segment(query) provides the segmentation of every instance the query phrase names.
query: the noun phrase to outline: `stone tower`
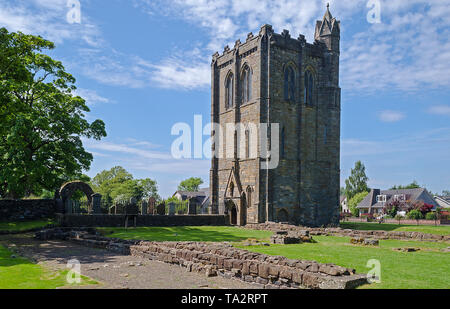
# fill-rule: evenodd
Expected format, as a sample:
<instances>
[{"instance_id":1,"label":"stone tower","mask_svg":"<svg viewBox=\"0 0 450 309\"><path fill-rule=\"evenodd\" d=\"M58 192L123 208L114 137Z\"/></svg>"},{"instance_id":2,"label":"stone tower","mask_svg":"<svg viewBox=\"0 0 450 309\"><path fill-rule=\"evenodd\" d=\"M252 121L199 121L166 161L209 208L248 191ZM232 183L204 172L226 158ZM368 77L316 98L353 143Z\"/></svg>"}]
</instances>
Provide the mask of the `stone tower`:
<instances>
[{"instance_id":1,"label":"stone tower","mask_svg":"<svg viewBox=\"0 0 450 309\"><path fill-rule=\"evenodd\" d=\"M323 20L317 21L314 44L307 43L303 35L293 39L286 29L280 34L275 33L270 25L263 25L258 35L249 34L244 44L238 40L232 49L227 46L222 54L213 54L212 67L212 122L221 125L223 131L228 125L241 124L234 134L225 133L213 127L213 150L217 155L213 157L210 177L212 214L230 214L231 224L244 225L248 223L287 222L309 226L325 226L339 224L340 164L340 129L341 91L339 85L340 22L335 19L327 8ZM279 124L279 131L271 129L272 134L278 134L279 162L276 168L267 169L263 168L267 160L274 160L272 156L267 159L262 153L261 131L254 140L254 125L262 124ZM275 149L273 144L268 149Z\"/></svg>"}]
</instances>

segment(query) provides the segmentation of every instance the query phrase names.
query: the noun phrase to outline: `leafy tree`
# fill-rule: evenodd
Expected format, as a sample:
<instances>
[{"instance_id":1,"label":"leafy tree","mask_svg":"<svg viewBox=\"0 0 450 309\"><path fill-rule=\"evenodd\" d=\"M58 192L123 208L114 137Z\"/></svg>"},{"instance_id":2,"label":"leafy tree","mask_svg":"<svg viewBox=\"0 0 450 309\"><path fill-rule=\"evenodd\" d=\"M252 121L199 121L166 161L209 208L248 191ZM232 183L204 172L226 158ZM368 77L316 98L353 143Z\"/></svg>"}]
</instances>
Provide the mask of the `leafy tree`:
<instances>
[{"instance_id":1,"label":"leafy tree","mask_svg":"<svg viewBox=\"0 0 450 309\"><path fill-rule=\"evenodd\" d=\"M367 183L367 181L370 179L366 176L364 164L360 161L355 163L355 168L351 170L351 174L349 178L345 181L346 185L345 192L346 190L346 195L349 201L353 198L356 194L364 192L368 192L369 190Z\"/></svg>"},{"instance_id":2,"label":"leafy tree","mask_svg":"<svg viewBox=\"0 0 450 309\"><path fill-rule=\"evenodd\" d=\"M106 170L99 173L92 179L91 184L94 190L102 195L104 200L108 202L128 200L132 198L140 199L153 197L157 200L160 200L158 192L157 182L151 179L134 179L132 174L125 170L123 167L118 166L113 168L110 170Z\"/></svg>"},{"instance_id":3,"label":"leafy tree","mask_svg":"<svg viewBox=\"0 0 450 309\"><path fill-rule=\"evenodd\" d=\"M450 196L450 190L443 190L442 193L443 196Z\"/></svg>"},{"instance_id":4,"label":"leafy tree","mask_svg":"<svg viewBox=\"0 0 450 309\"><path fill-rule=\"evenodd\" d=\"M202 179L200 178L195 178L193 177L181 182L178 188L178 191L197 192L199 191L201 185L204 183Z\"/></svg>"},{"instance_id":5,"label":"leafy tree","mask_svg":"<svg viewBox=\"0 0 450 309\"><path fill-rule=\"evenodd\" d=\"M385 214L392 218L395 218L401 206L400 202L399 201L395 201L387 204L383 210L384 214Z\"/></svg>"},{"instance_id":6,"label":"leafy tree","mask_svg":"<svg viewBox=\"0 0 450 309\"><path fill-rule=\"evenodd\" d=\"M357 207L364 199L369 193L370 192L365 191L363 192L357 193L354 197L349 200L348 205L349 208L353 216L358 217L359 215L359 210Z\"/></svg>"},{"instance_id":7,"label":"leafy tree","mask_svg":"<svg viewBox=\"0 0 450 309\"><path fill-rule=\"evenodd\" d=\"M84 99L73 95L75 78L67 72L61 62L55 60L41 52L54 49L54 44L40 37L19 33L10 33L4 28L0 28L0 167L0 197L19 198L33 194L37 196L41 195L43 190L54 191L68 178L80 177L83 170L88 170L93 159L93 155L85 151L81 137L100 139L106 136L104 121L96 120L89 124L84 115L90 111Z\"/></svg>"},{"instance_id":8,"label":"leafy tree","mask_svg":"<svg viewBox=\"0 0 450 309\"><path fill-rule=\"evenodd\" d=\"M402 186L402 185L392 187L391 190L397 190L414 189L421 188L421 186L417 183L419 182L415 181L410 184L406 186Z\"/></svg>"},{"instance_id":9,"label":"leafy tree","mask_svg":"<svg viewBox=\"0 0 450 309\"><path fill-rule=\"evenodd\" d=\"M437 214L432 212L428 213L427 213L425 217L427 221L428 220L431 220L436 221L437 219Z\"/></svg>"},{"instance_id":10,"label":"leafy tree","mask_svg":"<svg viewBox=\"0 0 450 309\"><path fill-rule=\"evenodd\" d=\"M159 201L161 199L159 195L158 196L158 191L157 182L149 178L145 179L137 180L137 184L141 189L143 198L148 199L151 197L153 197L157 200Z\"/></svg>"}]
</instances>

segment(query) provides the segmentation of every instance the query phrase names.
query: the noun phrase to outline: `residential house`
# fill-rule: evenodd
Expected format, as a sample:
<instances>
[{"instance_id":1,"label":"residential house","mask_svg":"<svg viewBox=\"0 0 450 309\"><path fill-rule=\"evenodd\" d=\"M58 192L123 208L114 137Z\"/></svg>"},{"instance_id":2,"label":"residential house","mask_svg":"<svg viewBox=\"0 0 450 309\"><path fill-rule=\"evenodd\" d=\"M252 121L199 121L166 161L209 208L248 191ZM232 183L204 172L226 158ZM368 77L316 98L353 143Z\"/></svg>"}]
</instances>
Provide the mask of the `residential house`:
<instances>
[{"instance_id":1,"label":"residential house","mask_svg":"<svg viewBox=\"0 0 450 309\"><path fill-rule=\"evenodd\" d=\"M392 202L398 201L399 202L408 202L413 203L417 201L421 201L427 204L433 205L435 210L439 206L433 197L426 189L422 188L418 188L416 189L388 190L372 189L366 197L357 207L360 211L361 214L374 214L372 215L382 214L385 206Z\"/></svg>"},{"instance_id":2,"label":"residential house","mask_svg":"<svg viewBox=\"0 0 450 309\"><path fill-rule=\"evenodd\" d=\"M343 213L349 213L351 212L348 205L348 200L346 196L344 195L343 194L340 198L340 204L342 212Z\"/></svg>"},{"instance_id":3,"label":"residential house","mask_svg":"<svg viewBox=\"0 0 450 309\"><path fill-rule=\"evenodd\" d=\"M173 196L174 197L181 201L191 200L193 199L197 205L201 206L201 213L206 215L209 211L210 199L210 189L208 188L203 188L196 192L177 191Z\"/></svg>"},{"instance_id":4,"label":"residential house","mask_svg":"<svg viewBox=\"0 0 450 309\"><path fill-rule=\"evenodd\" d=\"M450 196L435 196L435 198L434 198L437 204L442 208L446 209L450 209Z\"/></svg>"}]
</instances>

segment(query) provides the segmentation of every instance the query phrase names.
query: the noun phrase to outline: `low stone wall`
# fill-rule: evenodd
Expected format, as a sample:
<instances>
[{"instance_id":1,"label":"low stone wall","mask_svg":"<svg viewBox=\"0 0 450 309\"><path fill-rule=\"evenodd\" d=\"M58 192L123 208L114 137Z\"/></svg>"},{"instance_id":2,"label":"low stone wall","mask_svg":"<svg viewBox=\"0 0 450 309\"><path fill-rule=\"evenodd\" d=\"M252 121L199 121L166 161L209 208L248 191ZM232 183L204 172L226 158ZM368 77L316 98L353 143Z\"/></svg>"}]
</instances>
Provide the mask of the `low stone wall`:
<instances>
[{"instance_id":1,"label":"low stone wall","mask_svg":"<svg viewBox=\"0 0 450 309\"><path fill-rule=\"evenodd\" d=\"M56 203L54 199L49 200L0 200L0 221L12 221L35 220L49 218L54 218L56 211Z\"/></svg>"},{"instance_id":2,"label":"low stone wall","mask_svg":"<svg viewBox=\"0 0 450 309\"><path fill-rule=\"evenodd\" d=\"M161 242L127 241L118 239L106 238L92 234L91 230L83 230L73 231L66 229L56 229L38 232L36 238L43 240L53 239L57 238L72 241L86 246L105 249L124 254L128 254L172 264L183 266L190 272L199 272L209 276L222 276L229 279L237 279L250 283L257 289L301 288L318 289L351 289L367 283L367 275L356 275L354 270L330 264L320 264L313 261L292 260L284 257L266 255L238 249L223 243L171 242Z\"/></svg>"},{"instance_id":3,"label":"low stone wall","mask_svg":"<svg viewBox=\"0 0 450 309\"><path fill-rule=\"evenodd\" d=\"M401 225L419 225L428 226L443 225L447 225L448 223L444 220L418 220L420 221L415 220L403 219L405 220L401 220ZM347 218L346 220L341 222L360 223L367 223L367 220L363 218ZM398 225L400 221L393 219L384 219L384 223ZM376 223L378 222L373 222Z\"/></svg>"},{"instance_id":4,"label":"low stone wall","mask_svg":"<svg viewBox=\"0 0 450 309\"><path fill-rule=\"evenodd\" d=\"M136 225L139 227L149 227L153 226L157 227L176 226L223 226L227 225L229 221L225 215L188 215L168 216L146 215L136 216ZM125 225L126 215L64 215L58 214L57 218L60 225L66 227L124 227ZM128 226L134 226L134 220L130 218Z\"/></svg>"},{"instance_id":5,"label":"low stone wall","mask_svg":"<svg viewBox=\"0 0 450 309\"><path fill-rule=\"evenodd\" d=\"M416 232L398 232L376 231L372 231L354 230L338 228L310 228L274 223L266 223L264 224L250 224L245 226L246 229L258 230L279 231L301 232L306 230L310 232L310 235L317 236L321 235L330 236L341 236L355 238L372 238L380 240L392 239L401 240L428 241L434 242L441 241L450 241L450 235L443 236L441 235L428 234Z\"/></svg>"}]
</instances>

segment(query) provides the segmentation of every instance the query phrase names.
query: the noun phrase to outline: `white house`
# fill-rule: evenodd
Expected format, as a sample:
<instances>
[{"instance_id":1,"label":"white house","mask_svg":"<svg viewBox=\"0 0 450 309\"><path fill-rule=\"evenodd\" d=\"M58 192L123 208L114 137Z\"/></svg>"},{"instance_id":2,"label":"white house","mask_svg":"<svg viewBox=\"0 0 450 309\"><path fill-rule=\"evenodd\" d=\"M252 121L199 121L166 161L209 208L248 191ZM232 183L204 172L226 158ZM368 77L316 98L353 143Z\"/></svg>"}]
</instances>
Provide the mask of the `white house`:
<instances>
[{"instance_id":1,"label":"white house","mask_svg":"<svg viewBox=\"0 0 450 309\"><path fill-rule=\"evenodd\" d=\"M441 207L446 209L450 209L450 196L435 196L434 198L437 204Z\"/></svg>"}]
</instances>

